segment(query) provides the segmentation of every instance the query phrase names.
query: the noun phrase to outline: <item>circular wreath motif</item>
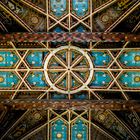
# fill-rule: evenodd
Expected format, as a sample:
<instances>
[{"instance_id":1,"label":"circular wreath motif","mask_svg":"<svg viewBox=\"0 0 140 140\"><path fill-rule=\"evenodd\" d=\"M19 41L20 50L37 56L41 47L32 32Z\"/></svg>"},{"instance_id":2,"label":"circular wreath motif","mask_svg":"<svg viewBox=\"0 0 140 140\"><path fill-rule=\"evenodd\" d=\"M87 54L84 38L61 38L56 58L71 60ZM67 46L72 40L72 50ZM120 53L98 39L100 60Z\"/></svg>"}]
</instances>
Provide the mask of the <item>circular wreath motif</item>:
<instances>
[{"instance_id":1,"label":"circular wreath motif","mask_svg":"<svg viewBox=\"0 0 140 140\"><path fill-rule=\"evenodd\" d=\"M92 79L93 75L93 63L89 56L87 52L84 51L77 47L73 46L63 46L61 47L60 47L51 52L46 59L44 65L44 70L46 79L49 85L55 90L61 93L68 94L72 94L78 92L82 90L89 84Z\"/></svg>"}]
</instances>

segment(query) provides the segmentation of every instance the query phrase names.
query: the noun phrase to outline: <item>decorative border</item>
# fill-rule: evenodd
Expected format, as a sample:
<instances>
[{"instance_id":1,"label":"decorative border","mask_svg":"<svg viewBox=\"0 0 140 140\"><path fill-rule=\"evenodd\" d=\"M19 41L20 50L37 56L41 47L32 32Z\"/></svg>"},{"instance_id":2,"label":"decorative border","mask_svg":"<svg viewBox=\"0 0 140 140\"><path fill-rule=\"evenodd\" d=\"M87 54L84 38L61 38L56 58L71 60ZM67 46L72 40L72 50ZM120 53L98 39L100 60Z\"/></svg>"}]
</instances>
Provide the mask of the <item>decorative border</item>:
<instances>
[{"instance_id":1,"label":"decorative border","mask_svg":"<svg viewBox=\"0 0 140 140\"><path fill-rule=\"evenodd\" d=\"M0 101L0 109L4 108L22 109L22 110L27 109L34 109L32 108L38 109L36 108L43 109L50 109L48 108L64 110L67 109L82 110L87 109L85 110L92 109L96 109L94 108L101 110L107 109L114 110L128 110L140 112L140 102L135 100L125 101L127 100L118 100L114 101L110 100L88 100L80 101L60 100L62 101L58 100L53 101L49 100L41 100L36 99L32 100L6 100Z\"/></svg>"},{"instance_id":2,"label":"decorative border","mask_svg":"<svg viewBox=\"0 0 140 140\"><path fill-rule=\"evenodd\" d=\"M88 42L92 41L95 42L99 41L108 42L124 42L128 41L139 42L140 40L140 35L138 34L134 34L116 33L101 33L103 32L97 33L98 32L93 33L89 32L81 33L76 32L70 33L52 33L54 32L47 33L43 32L35 33L25 33L18 32L20 33L3 34L0 34L0 41L3 42L9 41L16 42L55 42L67 42L71 41L78 42Z\"/></svg>"}]
</instances>

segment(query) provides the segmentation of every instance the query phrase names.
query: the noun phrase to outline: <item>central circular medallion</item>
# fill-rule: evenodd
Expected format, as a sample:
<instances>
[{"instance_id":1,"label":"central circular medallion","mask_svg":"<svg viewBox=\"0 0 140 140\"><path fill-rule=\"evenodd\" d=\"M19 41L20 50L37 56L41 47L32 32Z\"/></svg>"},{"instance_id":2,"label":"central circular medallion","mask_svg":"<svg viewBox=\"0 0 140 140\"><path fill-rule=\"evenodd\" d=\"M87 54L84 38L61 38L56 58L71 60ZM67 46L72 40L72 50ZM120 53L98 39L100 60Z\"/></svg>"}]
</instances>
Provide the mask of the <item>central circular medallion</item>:
<instances>
[{"instance_id":1,"label":"central circular medallion","mask_svg":"<svg viewBox=\"0 0 140 140\"><path fill-rule=\"evenodd\" d=\"M92 79L93 75L93 63L88 54L86 51L80 49L80 48L73 46L64 46L60 47L51 52L47 57L44 64L44 70L46 79L49 85L56 91L66 94L72 94L80 91L84 89L89 84Z\"/></svg>"}]
</instances>

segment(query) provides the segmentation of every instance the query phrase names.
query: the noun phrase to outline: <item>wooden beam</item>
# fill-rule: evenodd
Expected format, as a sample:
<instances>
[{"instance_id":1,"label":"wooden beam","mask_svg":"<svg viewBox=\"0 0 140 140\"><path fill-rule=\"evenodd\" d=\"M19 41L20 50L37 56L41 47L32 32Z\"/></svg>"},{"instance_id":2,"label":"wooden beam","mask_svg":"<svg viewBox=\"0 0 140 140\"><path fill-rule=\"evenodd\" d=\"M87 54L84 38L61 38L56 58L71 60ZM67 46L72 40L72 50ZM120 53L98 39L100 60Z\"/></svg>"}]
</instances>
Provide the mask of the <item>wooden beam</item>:
<instances>
[{"instance_id":1,"label":"wooden beam","mask_svg":"<svg viewBox=\"0 0 140 140\"><path fill-rule=\"evenodd\" d=\"M115 101L109 100L37 100L39 99L31 100L20 100L16 99L18 100L4 100L0 101L0 109L8 108L13 109L19 110L20 109L51 109L49 108L60 110L70 109L77 110L93 109L102 110L110 109L111 110L129 110L133 111L140 112L140 101L132 100L127 101L125 100L113 100Z\"/></svg>"},{"instance_id":2,"label":"wooden beam","mask_svg":"<svg viewBox=\"0 0 140 140\"><path fill-rule=\"evenodd\" d=\"M90 42L91 41L96 42L100 41L104 42L126 42L128 41L139 42L140 38L140 35L136 34L132 34L118 33L100 33L102 32L94 33L89 32L81 33L67 33L69 32L63 33L52 33L54 32L47 33L43 32L39 33L27 33L23 32L25 33L18 32L20 33L3 34L0 34L0 41L3 42L11 41L16 42L50 42L52 41L63 42L61 41L66 42L70 41L81 42L85 42L86 39L86 42Z\"/></svg>"}]
</instances>

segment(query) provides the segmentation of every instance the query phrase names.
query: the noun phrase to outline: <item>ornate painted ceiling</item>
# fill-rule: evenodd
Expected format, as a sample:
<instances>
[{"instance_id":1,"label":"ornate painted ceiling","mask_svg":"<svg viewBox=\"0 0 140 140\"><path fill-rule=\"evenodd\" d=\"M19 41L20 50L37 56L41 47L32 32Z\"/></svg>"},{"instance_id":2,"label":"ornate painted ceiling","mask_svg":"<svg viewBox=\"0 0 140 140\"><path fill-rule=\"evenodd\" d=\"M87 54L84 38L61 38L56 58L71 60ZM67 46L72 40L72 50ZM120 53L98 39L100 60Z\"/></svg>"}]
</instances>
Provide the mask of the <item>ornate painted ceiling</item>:
<instances>
[{"instance_id":1,"label":"ornate painted ceiling","mask_svg":"<svg viewBox=\"0 0 140 140\"><path fill-rule=\"evenodd\" d=\"M48 0L1 0L0 3L0 139L3 140L140 140L140 47L140 38L139 34L140 28L140 0Z\"/></svg>"}]
</instances>

